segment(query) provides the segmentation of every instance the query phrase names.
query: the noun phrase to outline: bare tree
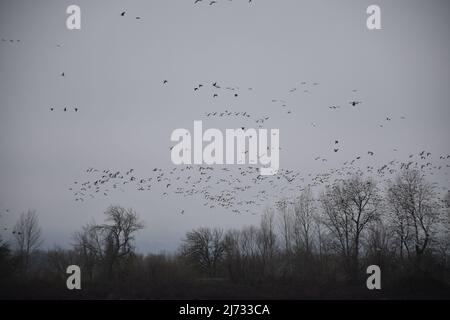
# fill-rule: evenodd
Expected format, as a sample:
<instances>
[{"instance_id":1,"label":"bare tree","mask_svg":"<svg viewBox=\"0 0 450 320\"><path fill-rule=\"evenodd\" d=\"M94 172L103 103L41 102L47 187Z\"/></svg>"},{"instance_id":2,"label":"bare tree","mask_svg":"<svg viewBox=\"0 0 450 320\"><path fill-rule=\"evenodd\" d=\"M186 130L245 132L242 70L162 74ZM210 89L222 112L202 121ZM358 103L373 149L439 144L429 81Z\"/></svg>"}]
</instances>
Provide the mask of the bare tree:
<instances>
[{"instance_id":1,"label":"bare tree","mask_svg":"<svg viewBox=\"0 0 450 320\"><path fill-rule=\"evenodd\" d=\"M103 260L104 256L103 251L103 239L102 235L100 231L95 224L88 224L83 226L81 231L75 233L73 237L74 241L74 249L80 257L80 263L82 268L85 272L89 280L93 280L94 274L94 269L97 263Z\"/></svg>"},{"instance_id":2,"label":"bare tree","mask_svg":"<svg viewBox=\"0 0 450 320\"><path fill-rule=\"evenodd\" d=\"M418 170L408 169L401 172L394 183L389 186L388 191L388 201L390 205L392 221L400 240L400 255L404 247L408 252L412 248L418 261L429 246L435 228L439 219L439 206L433 185L425 181L424 177Z\"/></svg>"},{"instance_id":3,"label":"bare tree","mask_svg":"<svg viewBox=\"0 0 450 320\"><path fill-rule=\"evenodd\" d=\"M92 270L94 263L100 262L107 277L112 277L116 275L116 271L122 267L134 254L134 247L135 233L139 230L144 228L144 224L133 209L128 209L118 206L111 206L105 211L106 223L101 225L93 224L85 226L81 232L75 234L75 248L81 255L85 264L88 268L88 270Z\"/></svg>"},{"instance_id":4,"label":"bare tree","mask_svg":"<svg viewBox=\"0 0 450 320\"><path fill-rule=\"evenodd\" d=\"M223 237L223 230L221 229L198 228L198 229L188 232L185 239L183 240L182 253L189 260L203 271L207 272L208 276L212 277L216 276L218 266L224 257L225 245Z\"/></svg>"},{"instance_id":5,"label":"bare tree","mask_svg":"<svg viewBox=\"0 0 450 320\"><path fill-rule=\"evenodd\" d=\"M276 237L274 225L274 214L272 210L266 209L261 219L260 228L258 233L257 242L258 250L262 261L261 261L263 272L262 271L263 276L270 275L274 274L274 259L276 252L277 248L276 243Z\"/></svg>"},{"instance_id":6,"label":"bare tree","mask_svg":"<svg viewBox=\"0 0 450 320\"><path fill-rule=\"evenodd\" d=\"M308 188L303 191L298 199L295 203L294 208L294 214L293 229L294 241L295 247L297 252L303 251L306 255L310 255L312 251L313 237L313 228L315 224L316 218L316 208L314 204L314 199L311 190Z\"/></svg>"},{"instance_id":7,"label":"bare tree","mask_svg":"<svg viewBox=\"0 0 450 320\"><path fill-rule=\"evenodd\" d=\"M291 254L292 248L291 250L292 244L292 234L293 218L289 210L289 202L285 199L276 202L276 207L278 211L279 215L279 224L281 235L283 241L285 254L289 256Z\"/></svg>"},{"instance_id":8,"label":"bare tree","mask_svg":"<svg viewBox=\"0 0 450 320\"><path fill-rule=\"evenodd\" d=\"M113 250L118 257L125 256L131 254L133 249L135 233L137 231L144 228L144 224L140 220L138 216L133 209L128 209L118 206L110 206L105 213L107 223L96 227L107 231L112 240Z\"/></svg>"},{"instance_id":9,"label":"bare tree","mask_svg":"<svg viewBox=\"0 0 450 320\"><path fill-rule=\"evenodd\" d=\"M224 257L227 270L229 275L232 280L237 280L243 276L243 255L239 244L241 237L241 231L233 229L226 232L224 238Z\"/></svg>"},{"instance_id":10,"label":"bare tree","mask_svg":"<svg viewBox=\"0 0 450 320\"><path fill-rule=\"evenodd\" d=\"M389 208L388 214L389 224L393 231L394 238L397 244L396 247L398 248L400 257L403 261L405 250L408 257L410 254L410 249L409 245L411 240L412 235L410 231L412 231L409 224L409 216L407 210L403 207L399 201L398 192L400 191L395 188L389 188L387 194L387 201Z\"/></svg>"},{"instance_id":11,"label":"bare tree","mask_svg":"<svg viewBox=\"0 0 450 320\"><path fill-rule=\"evenodd\" d=\"M363 233L369 225L379 219L379 207L381 202L375 182L372 180L363 180L360 176L356 176L327 188L320 199L324 215L323 222L337 241L346 262L350 276L355 277L358 271L359 255L362 237Z\"/></svg>"},{"instance_id":12,"label":"bare tree","mask_svg":"<svg viewBox=\"0 0 450 320\"><path fill-rule=\"evenodd\" d=\"M390 254L393 253L392 247L393 230L387 225L383 219L379 219L376 223L371 224L369 227L368 233L366 241L367 243L367 247L366 251L367 257L373 261L378 265L382 267L389 256L393 256Z\"/></svg>"},{"instance_id":13,"label":"bare tree","mask_svg":"<svg viewBox=\"0 0 450 320\"><path fill-rule=\"evenodd\" d=\"M240 239L239 244L240 250L245 258L251 259L255 260L258 254L257 251L258 251L257 242L258 234L258 230L255 226L250 226L248 227L243 228L240 234Z\"/></svg>"},{"instance_id":14,"label":"bare tree","mask_svg":"<svg viewBox=\"0 0 450 320\"><path fill-rule=\"evenodd\" d=\"M255 280L259 280L262 275L263 270L259 253L258 245L259 231L255 226L248 226L238 230L230 230L226 233L224 238L225 250L225 257L228 273L233 280L243 280L247 282L252 282Z\"/></svg>"},{"instance_id":15,"label":"bare tree","mask_svg":"<svg viewBox=\"0 0 450 320\"><path fill-rule=\"evenodd\" d=\"M42 230L39 224L39 220L35 210L29 210L25 213L22 213L19 218L15 225L13 232L14 236L17 246L18 253L21 261L22 271L26 273L28 270L30 258L31 254L41 246L43 241L41 237L42 237Z\"/></svg>"},{"instance_id":16,"label":"bare tree","mask_svg":"<svg viewBox=\"0 0 450 320\"><path fill-rule=\"evenodd\" d=\"M440 260L444 266L449 266L450 256L450 191L448 191L444 197L442 205L442 219L439 230L434 240L436 245Z\"/></svg>"}]
</instances>

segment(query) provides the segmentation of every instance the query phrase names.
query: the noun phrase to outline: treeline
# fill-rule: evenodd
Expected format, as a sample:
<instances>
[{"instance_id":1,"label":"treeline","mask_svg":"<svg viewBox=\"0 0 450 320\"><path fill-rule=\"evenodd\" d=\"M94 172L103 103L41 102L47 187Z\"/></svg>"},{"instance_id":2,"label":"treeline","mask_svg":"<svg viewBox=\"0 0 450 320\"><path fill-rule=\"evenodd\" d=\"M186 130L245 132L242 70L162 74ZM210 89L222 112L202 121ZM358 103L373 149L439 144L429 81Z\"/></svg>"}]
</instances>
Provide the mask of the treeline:
<instances>
[{"instance_id":1,"label":"treeline","mask_svg":"<svg viewBox=\"0 0 450 320\"><path fill-rule=\"evenodd\" d=\"M0 297L58 298L327 298L450 298L450 193L440 196L435 185L428 182L419 170L404 170L390 184L381 186L375 180L357 175L324 187L318 195L305 188L296 199L282 199L262 213L259 225L229 230L201 227L188 232L176 253L139 255L134 249L135 233L146 227L135 211L112 205L105 212L105 221L101 224L88 224L73 235L72 249L39 250L41 235L36 213L32 211L21 215L14 229L15 243L0 242ZM82 273L82 290L72 291L66 289L66 267L74 264L80 266ZM366 286L368 265L377 265L381 268L382 290L368 290Z\"/></svg>"}]
</instances>

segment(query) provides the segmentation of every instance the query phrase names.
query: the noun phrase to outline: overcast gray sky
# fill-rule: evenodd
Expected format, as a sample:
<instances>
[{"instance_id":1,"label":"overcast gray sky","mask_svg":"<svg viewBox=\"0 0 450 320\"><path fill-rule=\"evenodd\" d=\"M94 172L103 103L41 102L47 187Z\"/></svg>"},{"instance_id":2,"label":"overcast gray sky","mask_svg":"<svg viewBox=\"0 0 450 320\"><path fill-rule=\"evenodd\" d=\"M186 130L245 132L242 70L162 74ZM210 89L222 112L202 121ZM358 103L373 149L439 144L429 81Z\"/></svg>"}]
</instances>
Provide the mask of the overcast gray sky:
<instances>
[{"instance_id":1,"label":"overcast gray sky","mask_svg":"<svg viewBox=\"0 0 450 320\"><path fill-rule=\"evenodd\" d=\"M340 167L343 162L371 150L376 156L361 158L361 165L379 166L393 159L407 161L409 155L424 150L430 151L439 166L439 156L449 154L450 84L450 3L444 0L348 1L253 0L251 4L244 0L222 0L210 6L206 0L195 5L188 0L116 1L46 1L0 0L0 168L0 224L12 226L19 213L28 209L36 209L44 232L46 247L70 244L70 235L88 221L102 221L102 213L111 203L134 208L146 223L146 228L138 235L138 249L143 252L175 249L186 230L199 226L237 227L259 223L259 215L235 214L229 210L204 206L202 196L183 197L172 193L163 197L164 185L142 193L130 187L80 202L74 201L73 182L88 180L87 168L125 171L133 167L137 176L151 176L153 168L173 168L170 158L170 134L177 128L193 129L193 120L203 120L204 128L258 127L253 118L270 116L263 127L280 129L280 163L283 168L301 171L305 176ZM381 6L382 30L369 31L366 27L366 9L371 3ZM81 30L66 29L66 7L75 3L81 7ZM225 110L250 113L252 118L227 117L217 118L205 117L205 112ZM449 187L448 166L432 176L444 189ZM333 152L334 140L339 140L339 152ZM223 88L217 91L210 85L215 81ZM355 100L363 102L354 108L348 103ZM224 90L227 86L235 88L232 94ZM273 99L286 101L284 108ZM319 156L326 158L327 162L313 160ZM205 86L194 92L199 83Z\"/></svg>"}]
</instances>

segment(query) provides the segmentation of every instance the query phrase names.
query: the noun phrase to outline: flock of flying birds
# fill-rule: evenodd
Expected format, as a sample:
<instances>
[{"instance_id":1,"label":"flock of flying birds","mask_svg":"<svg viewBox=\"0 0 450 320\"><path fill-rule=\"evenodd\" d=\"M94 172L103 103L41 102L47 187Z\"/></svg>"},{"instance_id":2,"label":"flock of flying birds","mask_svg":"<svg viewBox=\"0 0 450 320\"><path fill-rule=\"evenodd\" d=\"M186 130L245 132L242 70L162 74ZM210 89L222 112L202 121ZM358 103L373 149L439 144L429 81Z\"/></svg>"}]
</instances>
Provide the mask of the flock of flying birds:
<instances>
[{"instance_id":1,"label":"flock of flying birds","mask_svg":"<svg viewBox=\"0 0 450 320\"><path fill-rule=\"evenodd\" d=\"M394 159L378 167L370 166L361 167L358 164L364 156L358 155L342 164L338 169L333 169L320 173L306 173L281 168L276 176L261 176L257 167L249 166L220 167L216 166L198 166L190 165L174 167L170 169L154 168L151 175L138 176L132 168L123 173L119 170L90 168L86 170L87 177L81 181L75 181L69 190L73 192L75 201L81 202L98 197L107 197L117 191L125 192L129 188L142 192L147 191L159 192L164 198L173 195L184 197L197 196L204 200L203 205L211 209L222 207L238 214L243 213L260 214L259 207L278 201L280 196L293 202L301 191L310 188L337 183L353 175L373 174L387 182L391 182L392 176L401 169L414 167L432 175L437 170L449 168L450 155L439 155L440 164L436 164L432 161L431 152L421 151L416 160L414 154L409 155L409 161L403 162ZM238 99L244 91L253 91L253 86L242 89L238 86L226 86L214 81L209 84L199 83L191 89L196 94L207 93L214 99L224 96ZM271 115L263 115L255 116L246 111L234 111L226 109L221 111L209 111L204 113L205 118L230 118L252 120L259 128L263 128L265 123L271 119ZM317 82L301 81L299 85L288 90L288 94L300 93L309 94L321 84ZM270 100L282 113L292 114L294 109L289 107L287 98ZM363 102L357 99L349 99L347 107L359 107ZM336 153L341 150L340 141L335 139L332 152ZM327 107L331 110L343 109L346 104L340 105L335 104ZM313 158L315 161L328 162L327 158L321 156ZM367 150L365 157L375 157L375 152ZM72 110L76 112L80 109L64 107L63 112ZM170 85L167 79L162 81L163 86ZM384 121L389 122L394 118L386 116ZM317 122L311 122L312 127L317 128ZM128 13L124 11L119 15L123 17ZM351 93L356 94L359 90L353 89ZM179 214L184 214L186 209L182 209ZM382 122L378 127L385 127ZM51 106L50 111L57 110ZM196 4L203 1L195 0ZM212 90L205 90L208 86ZM217 1L211 1L211 5ZM399 118L405 120L405 116ZM61 76L65 76L64 71Z\"/></svg>"},{"instance_id":2,"label":"flock of flying birds","mask_svg":"<svg viewBox=\"0 0 450 320\"><path fill-rule=\"evenodd\" d=\"M9 39L1 38L1 42L17 43L19 43L22 41L19 39L15 39L17 40L13 39Z\"/></svg>"},{"instance_id":3,"label":"flock of flying birds","mask_svg":"<svg viewBox=\"0 0 450 320\"><path fill-rule=\"evenodd\" d=\"M302 190L338 183L354 175L371 175L386 183L390 183L396 173L405 168L415 168L427 175L433 175L438 172L448 175L450 164L450 154L442 154L435 158L431 153L425 150L409 155L407 161L392 160L377 166L364 165L363 160L372 158L376 155L372 149L343 162L338 168L324 170L320 173L310 173L281 168L275 176L261 176L256 166L233 166L229 167L216 165L212 166L193 165L177 166L170 168L153 168L151 174L139 175L133 168L125 171L109 169L89 168L82 179L75 181L69 189L73 193L75 201L81 202L98 197L108 197L117 191L124 192L131 189L141 192L149 191L158 193L163 197L198 197L206 208L223 208L238 214L260 214L263 206L276 203L281 197L293 203ZM204 112L205 117L230 118L252 120L261 128L265 121L272 119L270 115L256 117L246 111L223 110ZM210 84L197 84L192 91L197 94L209 86L214 90L213 99L225 94L236 98L240 96L241 89L237 86L223 86L215 81ZM289 94L303 88L320 86L317 82L301 82L300 86L289 90ZM271 102L278 105L283 110L289 106L285 99L272 99ZM332 152L336 153L341 149L339 140L334 140ZM363 103L359 100L349 100L348 107L357 107ZM315 162L324 163L328 161L327 157L319 156L314 158ZM170 82L164 79L161 84L166 87ZM334 105L331 109L338 109L342 106ZM392 121L391 117L387 116L385 121ZM185 214L185 209L181 209L179 214ZM441 187L443 191L448 192L447 188ZM301 89L305 93L311 89ZM245 88L251 92L254 88ZM403 115L400 119L406 119Z\"/></svg>"},{"instance_id":4,"label":"flock of flying birds","mask_svg":"<svg viewBox=\"0 0 450 320\"><path fill-rule=\"evenodd\" d=\"M371 166L363 163L363 159L376 156L373 150L368 150L343 162L338 168L326 169L319 173L311 173L281 168L275 176L261 176L256 166L214 166L188 165L169 168L153 168L151 174L138 175L133 168L124 171L111 169L88 168L82 178L73 182L69 189L73 194L76 202L82 202L99 197L110 197L115 192L124 192L131 189L140 192L150 191L159 193L163 197L197 197L202 200L203 205L209 209L218 208L228 209L237 214L249 213L254 215L261 213L261 207L275 202L283 198L293 202L302 190L338 183L353 175L372 175L384 182L391 182L395 174L405 168L415 168L420 170L426 175L433 175L438 172L448 176L450 165L450 154L442 154L435 157L429 152L425 150L410 155L406 161L392 160L377 166ZM245 92L253 91L253 87L225 86L215 81L209 84L201 83L194 86L192 90L196 94L206 93L216 100L223 96L237 99ZM253 115L246 111L234 111L226 109L221 111L208 111L203 114L208 118L230 118L254 121L259 128L263 128L266 122L271 120L272 115ZM303 82L296 86L287 90L287 94L301 93L308 94L321 85L317 82ZM282 114L290 114L294 111L287 102L288 98L270 100ZM345 107L356 108L364 103L358 99L349 99L348 103L328 106L329 110L336 111ZM57 108L52 106L49 111L78 112L79 107L69 107ZM332 153L341 151L340 141L336 139L333 144ZM195 0L194 4L208 3L211 7L221 1L211 1ZM327 157L318 156L313 159L321 163L329 162ZM21 40L9 40L2 38L1 42L18 43ZM10 209L0 209L0 214L10 213ZM121 17L129 16L125 10L119 13ZM385 122L393 121L393 117L385 116ZM162 80L163 87L169 85L169 80ZM315 122L310 122L311 126L315 128L319 125ZM445 192L449 192L447 187L440 187ZM135 20L140 20L142 16L134 16ZM180 209L180 214L185 214L185 209ZM353 89L351 93L356 94L359 90ZM378 127L384 127L385 123L381 123ZM65 77L65 71L59 75ZM404 115L401 120L407 119Z\"/></svg>"},{"instance_id":5,"label":"flock of flying birds","mask_svg":"<svg viewBox=\"0 0 450 320\"><path fill-rule=\"evenodd\" d=\"M277 175L271 176L263 176L259 174L259 168L252 166L235 166L231 167L191 165L177 166L167 169L153 167L151 175L140 176L132 168L123 172L119 170L103 170L92 168L86 169L86 175L81 181L75 181L69 190L73 192L76 201L82 202L98 197L107 197L117 191L124 192L131 189L142 192L149 191L158 193L163 197L175 196L184 197L198 196L203 201L203 205L211 209L216 208L224 208L238 214L249 213L254 215L260 213L263 206L277 202L281 197L293 203L300 192L308 188L313 188L337 183L355 175L369 175L374 176L387 183L391 182L394 175L404 168L412 168L419 169L425 174L433 175L444 170L444 174L448 176L448 168L450 168L450 155L440 155L438 159L433 159L431 153L424 150L416 154L411 154L405 163L394 159L378 166L359 166L364 156L358 155L351 159L344 162L339 168L331 169L315 174L303 172L296 170L280 169ZM315 160L322 162L328 160L318 156ZM184 209L179 212L184 214ZM442 187L443 192L447 189Z\"/></svg>"}]
</instances>

